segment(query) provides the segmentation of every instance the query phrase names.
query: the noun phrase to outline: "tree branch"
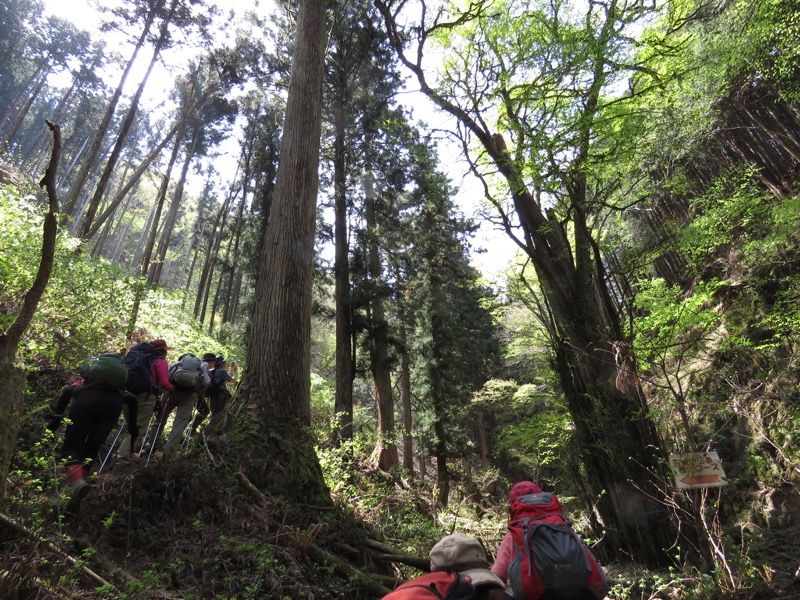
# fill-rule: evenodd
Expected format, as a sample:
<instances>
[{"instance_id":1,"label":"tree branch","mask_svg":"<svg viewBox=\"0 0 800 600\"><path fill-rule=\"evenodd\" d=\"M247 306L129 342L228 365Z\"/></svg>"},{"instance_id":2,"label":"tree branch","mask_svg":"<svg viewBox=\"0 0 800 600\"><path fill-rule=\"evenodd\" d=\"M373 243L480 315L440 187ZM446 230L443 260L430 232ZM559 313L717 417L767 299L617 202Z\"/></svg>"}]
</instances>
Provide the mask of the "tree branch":
<instances>
[{"instance_id":1,"label":"tree branch","mask_svg":"<svg viewBox=\"0 0 800 600\"><path fill-rule=\"evenodd\" d=\"M25 296L22 307L13 324L0 337L5 339L6 344L16 345L28 327L35 313L41 298L45 290L51 273L55 255L55 246L58 227L58 217L59 205L57 197L56 182L57 169L62 145L60 126L56 123L46 121L48 128L53 132L54 142L50 160L44 176L39 183L40 187L46 187L49 203L49 209L43 224L42 251L40 262L35 280Z\"/></svg>"}]
</instances>

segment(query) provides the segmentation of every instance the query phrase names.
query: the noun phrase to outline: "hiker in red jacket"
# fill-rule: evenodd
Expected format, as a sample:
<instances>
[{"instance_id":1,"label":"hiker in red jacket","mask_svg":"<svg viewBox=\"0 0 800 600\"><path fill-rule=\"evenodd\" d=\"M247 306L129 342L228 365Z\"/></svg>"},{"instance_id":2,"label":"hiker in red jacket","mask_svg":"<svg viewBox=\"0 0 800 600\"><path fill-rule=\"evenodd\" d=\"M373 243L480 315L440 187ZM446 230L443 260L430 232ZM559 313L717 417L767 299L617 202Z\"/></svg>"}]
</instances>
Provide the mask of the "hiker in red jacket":
<instances>
[{"instance_id":1,"label":"hiker in red jacket","mask_svg":"<svg viewBox=\"0 0 800 600\"><path fill-rule=\"evenodd\" d=\"M529 481L522 481L513 486L509 494L510 502L510 514L509 529L501 544L491 571L509 584L511 589L506 591L516 600L602 600L608 592L608 585L602 569L589 549L572 529L571 522L565 515L555 494L545 492L537 485Z\"/></svg>"}]
</instances>

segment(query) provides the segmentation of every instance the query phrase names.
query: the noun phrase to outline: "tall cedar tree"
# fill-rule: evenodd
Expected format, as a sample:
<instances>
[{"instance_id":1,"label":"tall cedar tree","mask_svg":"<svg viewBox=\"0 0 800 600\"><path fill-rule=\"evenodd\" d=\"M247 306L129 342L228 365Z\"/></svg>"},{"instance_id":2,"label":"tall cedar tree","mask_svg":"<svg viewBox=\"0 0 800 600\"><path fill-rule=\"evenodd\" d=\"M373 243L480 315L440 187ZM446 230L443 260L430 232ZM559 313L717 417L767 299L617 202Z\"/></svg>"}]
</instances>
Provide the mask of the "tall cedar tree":
<instances>
[{"instance_id":1,"label":"tall cedar tree","mask_svg":"<svg viewBox=\"0 0 800 600\"><path fill-rule=\"evenodd\" d=\"M408 142L412 155L411 181L415 186L403 228L408 234L403 271L407 274L404 285L413 301L409 303L415 324L413 337L414 384L418 396L433 413L434 443L433 452L436 462L439 506L447 506L451 479L448 462L452 456L466 455L466 434L475 420L470 407L471 396L491 377L498 363L498 348L493 321L487 301L490 294L478 284L479 273L469 264L468 249L465 238L474 231L474 226L456 214L451 186L442 174L436 170L437 157L428 142L414 142L412 137Z\"/></svg>"},{"instance_id":2,"label":"tall cedar tree","mask_svg":"<svg viewBox=\"0 0 800 600\"><path fill-rule=\"evenodd\" d=\"M322 85L326 36L324 0L309 0L300 4L297 20L296 41L291 70L282 143L273 204L264 242L257 280L251 330L247 352L247 373L239 391L238 413L233 431L244 473L261 489L309 504L330 504L331 500L307 429L310 424L310 354L311 310L322 103Z\"/></svg>"}]
</instances>

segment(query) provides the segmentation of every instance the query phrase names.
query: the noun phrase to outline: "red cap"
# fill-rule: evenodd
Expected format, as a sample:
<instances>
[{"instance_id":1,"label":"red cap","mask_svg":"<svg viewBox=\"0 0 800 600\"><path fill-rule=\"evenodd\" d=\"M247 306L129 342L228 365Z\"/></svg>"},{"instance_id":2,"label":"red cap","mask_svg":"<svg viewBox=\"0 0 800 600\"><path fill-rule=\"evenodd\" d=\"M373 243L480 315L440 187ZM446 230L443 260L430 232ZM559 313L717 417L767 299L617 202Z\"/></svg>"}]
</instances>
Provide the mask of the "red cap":
<instances>
[{"instance_id":1,"label":"red cap","mask_svg":"<svg viewBox=\"0 0 800 600\"><path fill-rule=\"evenodd\" d=\"M529 481L521 481L513 486L509 493L509 498L512 503L521 497L526 495L542 493L543 490L535 484Z\"/></svg>"},{"instance_id":2,"label":"red cap","mask_svg":"<svg viewBox=\"0 0 800 600\"><path fill-rule=\"evenodd\" d=\"M164 350L171 350L172 348L168 346L165 340L161 339L153 340L150 344L157 348Z\"/></svg>"}]
</instances>

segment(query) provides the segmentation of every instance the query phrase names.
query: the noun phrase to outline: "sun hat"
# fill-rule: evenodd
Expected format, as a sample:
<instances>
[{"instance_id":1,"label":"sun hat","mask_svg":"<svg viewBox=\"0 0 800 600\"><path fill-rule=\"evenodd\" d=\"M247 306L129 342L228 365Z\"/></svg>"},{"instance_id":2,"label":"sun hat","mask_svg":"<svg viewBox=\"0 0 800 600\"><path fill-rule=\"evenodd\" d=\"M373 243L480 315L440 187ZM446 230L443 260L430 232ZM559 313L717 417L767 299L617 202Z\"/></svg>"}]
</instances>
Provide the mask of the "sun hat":
<instances>
[{"instance_id":1,"label":"sun hat","mask_svg":"<svg viewBox=\"0 0 800 600\"><path fill-rule=\"evenodd\" d=\"M504 583L499 577L490 571L486 554L480 542L476 539L460 533L454 533L444 537L434 545L430 552L430 561L431 571L454 571L463 576L469 577L474 587L490 585L494 587L505 588Z\"/></svg>"},{"instance_id":2,"label":"sun hat","mask_svg":"<svg viewBox=\"0 0 800 600\"><path fill-rule=\"evenodd\" d=\"M220 364L226 361L223 355L218 355L215 360L215 364L219 365Z\"/></svg>"},{"instance_id":3,"label":"sun hat","mask_svg":"<svg viewBox=\"0 0 800 600\"><path fill-rule=\"evenodd\" d=\"M151 345L159 349L164 350L170 350L173 348L168 346L166 341L162 339L158 339L151 342Z\"/></svg>"},{"instance_id":4,"label":"sun hat","mask_svg":"<svg viewBox=\"0 0 800 600\"><path fill-rule=\"evenodd\" d=\"M202 356L202 360L207 362L212 361L216 362L216 355L213 353L207 352Z\"/></svg>"}]
</instances>

